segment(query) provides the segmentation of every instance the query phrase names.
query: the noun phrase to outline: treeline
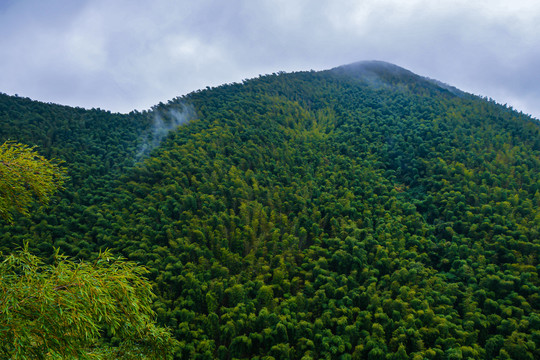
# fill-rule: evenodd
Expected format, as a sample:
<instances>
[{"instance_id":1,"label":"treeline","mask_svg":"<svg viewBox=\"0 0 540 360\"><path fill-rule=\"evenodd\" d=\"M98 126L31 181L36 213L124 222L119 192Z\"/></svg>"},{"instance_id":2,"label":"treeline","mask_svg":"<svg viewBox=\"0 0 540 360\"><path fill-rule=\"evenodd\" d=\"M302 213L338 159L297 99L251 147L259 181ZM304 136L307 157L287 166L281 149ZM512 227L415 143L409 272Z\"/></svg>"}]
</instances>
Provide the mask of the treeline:
<instances>
[{"instance_id":1,"label":"treeline","mask_svg":"<svg viewBox=\"0 0 540 360\"><path fill-rule=\"evenodd\" d=\"M58 133L78 120L95 132L74 132L70 142L56 141L56 153L75 175L85 170L84 162L96 152L96 162L117 158L100 173L89 160L88 178L73 184L51 209L2 230L1 245L4 249L23 238L32 238L35 249L46 257L54 245L75 257L90 258L105 247L147 266L159 297L154 305L160 323L169 326L182 344L176 356L183 359L240 359L244 358L307 359L534 359L540 357L540 303L538 274L540 251L540 127L537 121L499 105L459 92L392 67L376 63L321 72L275 74L190 94L153 108L161 113L191 103L198 117L170 134L152 156L131 168L143 131L151 125L152 112L123 115L66 108L3 96L4 108L23 103L36 114L66 111L65 122L54 123ZM39 138L43 125L25 134L29 142ZM96 146L70 148L67 144L87 141ZM53 146L34 141L48 151Z\"/></svg>"}]
</instances>

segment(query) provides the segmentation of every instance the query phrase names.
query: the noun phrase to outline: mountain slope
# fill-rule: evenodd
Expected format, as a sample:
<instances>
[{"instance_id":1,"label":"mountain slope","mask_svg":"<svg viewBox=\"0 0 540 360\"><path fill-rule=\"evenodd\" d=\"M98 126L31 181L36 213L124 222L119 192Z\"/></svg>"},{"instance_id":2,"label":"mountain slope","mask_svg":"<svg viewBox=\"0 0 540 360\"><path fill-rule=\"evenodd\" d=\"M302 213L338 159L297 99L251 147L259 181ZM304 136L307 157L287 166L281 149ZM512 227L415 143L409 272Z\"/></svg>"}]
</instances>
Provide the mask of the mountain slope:
<instances>
[{"instance_id":1,"label":"mountain slope","mask_svg":"<svg viewBox=\"0 0 540 360\"><path fill-rule=\"evenodd\" d=\"M183 345L176 355L180 358L359 358L380 359L517 358L532 359L539 356L540 324L539 270L540 182L540 127L536 121L501 106L467 94L384 62L363 62L326 71L271 75L194 93L155 107L154 112L162 114L190 105L198 116L170 134L151 156L133 168L116 173L107 188L82 187L103 195L84 209L83 216L62 221L56 229L37 223L20 232L34 237L37 246L44 251L54 244L76 256L88 256L106 246L148 266L160 297L155 305L161 322L171 327Z\"/></svg>"}]
</instances>

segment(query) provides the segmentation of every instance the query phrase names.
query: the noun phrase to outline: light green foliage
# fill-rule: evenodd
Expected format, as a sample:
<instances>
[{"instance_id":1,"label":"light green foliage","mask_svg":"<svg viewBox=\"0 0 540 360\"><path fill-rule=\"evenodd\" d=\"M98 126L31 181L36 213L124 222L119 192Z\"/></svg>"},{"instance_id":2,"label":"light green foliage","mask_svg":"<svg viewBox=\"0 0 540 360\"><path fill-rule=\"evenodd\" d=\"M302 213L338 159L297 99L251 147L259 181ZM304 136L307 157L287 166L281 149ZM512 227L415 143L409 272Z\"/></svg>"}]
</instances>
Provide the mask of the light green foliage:
<instances>
[{"instance_id":1,"label":"light green foliage","mask_svg":"<svg viewBox=\"0 0 540 360\"><path fill-rule=\"evenodd\" d=\"M0 147L0 216L8 221L12 220L12 212L16 211L26 215L28 214L28 207L35 198L43 203L47 203L52 195L62 186L65 178L66 169L58 166L57 164L46 159L37 153L34 148L22 144L10 142L5 142Z\"/></svg>"},{"instance_id":2,"label":"light green foliage","mask_svg":"<svg viewBox=\"0 0 540 360\"><path fill-rule=\"evenodd\" d=\"M75 262L62 255L55 253L53 265L45 264L25 248L15 253L4 257L0 265L0 357L13 359L70 358L115 358L138 359L142 358L165 359L174 346L174 341L166 330L155 326L153 322L153 312L150 307L153 296L150 283L145 279L146 269L128 261L115 257L108 251L101 253L94 262ZM111 336L113 345L104 345L101 340L102 335Z\"/></svg>"}]
</instances>

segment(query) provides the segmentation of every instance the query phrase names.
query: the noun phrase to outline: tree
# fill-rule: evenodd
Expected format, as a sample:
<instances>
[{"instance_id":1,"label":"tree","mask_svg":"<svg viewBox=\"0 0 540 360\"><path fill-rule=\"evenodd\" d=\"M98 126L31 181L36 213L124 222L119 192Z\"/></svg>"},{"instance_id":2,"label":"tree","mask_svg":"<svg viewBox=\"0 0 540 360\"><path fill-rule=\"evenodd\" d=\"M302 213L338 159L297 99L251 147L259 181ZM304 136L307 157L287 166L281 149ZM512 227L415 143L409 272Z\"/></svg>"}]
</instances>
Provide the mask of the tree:
<instances>
[{"instance_id":1,"label":"tree","mask_svg":"<svg viewBox=\"0 0 540 360\"><path fill-rule=\"evenodd\" d=\"M45 264L25 247L14 254L5 257L0 264L0 335L1 340L0 349L3 358L22 359L40 359L49 356L67 358L143 358L143 355L157 359L166 358L175 342L166 330L158 327L153 322L151 285L144 277L146 269L131 262L115 257L108 251L100 253L95 262L74 262L56 252L54 264ZM102 335L108 336L114 346L104 345L101 341Z\"/></svg>"},{"instance_id":2,"label":"tree","mask_svg":"<svg viewBox=\"0 0 540 360\"><path fill-rule=\"evenodd\" d=\"M114 258L110 251L101 252L92 263L73 261L55 251L53 264L47 264L29 252L27 243L23 248L15 253L7 256L0 255L0 354L2 358L17 359L72 358L86 358L137 359L144 358L161 359L169 357L176 343L167 330L157 327L153 322L154 313L151 308L153 295L150 282L144 277L147 269L120 258ZM28 207L34 198L46 203L55 191L61 188L66 175L65 169L39 155L32 148L16 143L4 143L0 148L0 216L11 223L14 210L28 215ZM108 338L106 344L102 338Z\"/></svg>"},{"instance_id":3,"label":"tree","mask_svg":"<svg viewBox=\"0 0 540 360\"><path fill-rule=\"evenodd\" d=\"M11 142L5 142L0 147L0 216L9 222L13 219L12 212L19 212L25 215L28 215L28 207L35 198L43 203L47 203L52 195L61 188L66 177L66 170L55 163L46 159L35 151L33 146L32 148L22 144Z\"/></svg>"}]
</instances>

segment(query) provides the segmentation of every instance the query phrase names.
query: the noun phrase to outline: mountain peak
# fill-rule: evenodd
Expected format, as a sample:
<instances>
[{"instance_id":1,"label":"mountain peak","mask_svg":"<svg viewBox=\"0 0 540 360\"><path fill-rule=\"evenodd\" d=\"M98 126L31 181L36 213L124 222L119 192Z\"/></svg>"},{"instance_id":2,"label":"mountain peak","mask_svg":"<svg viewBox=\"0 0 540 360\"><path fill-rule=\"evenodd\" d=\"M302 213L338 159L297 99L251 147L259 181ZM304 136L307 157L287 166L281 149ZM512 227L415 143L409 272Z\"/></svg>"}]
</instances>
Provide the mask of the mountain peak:
<instances>
[{"instance_id":1,"label":"mountain peak","mask_svg":"<svg viewBox=\"0 0 540 360\"><path fill-rule=\"evenodd\" d=\"M402 67L388 62L377 60L369 60L367 61L360 61L340 66L329 70L332 72L340 75L354 78L360 80L377 87L383 87L399 85L421 84L432 89L437 89L450 92L456 95L463 95L464 93L458 89L443 83L439 81L418 75Z\"/></svg>"},{"instance_id":2,"label":"mountain peak","mask_svg":"<svg viewBox=\"0 0 540 360\"><path fill-rule=\"evenodd\" d=\"M385 61L377 60L365 60L363 61L359 61L337 67L331 70L337 71L356 72L356 71L363 72L369 72L367 71L376 72L384 71L391 72L397 74L404 74L406 73L415 75L413 73L399 66Z\"/></svg>"},{"instance_id":3,"label":"mountain peak","mask_svg":"<svg viewBox=\"0 0 540 360\"><path fill-rule=\"evenodd\" d=\"M421 77L408 70L394 64L378 60L369 60L367 61L360 61L345 65L343 65L330 70L334 72L363 79L368 79L374 77L374 76L378 78L391 76L392 77L409 77L419 78Z\"/></svg>"}]
</instances>

